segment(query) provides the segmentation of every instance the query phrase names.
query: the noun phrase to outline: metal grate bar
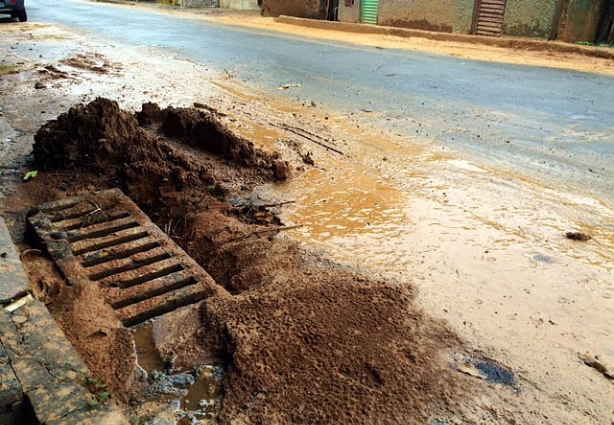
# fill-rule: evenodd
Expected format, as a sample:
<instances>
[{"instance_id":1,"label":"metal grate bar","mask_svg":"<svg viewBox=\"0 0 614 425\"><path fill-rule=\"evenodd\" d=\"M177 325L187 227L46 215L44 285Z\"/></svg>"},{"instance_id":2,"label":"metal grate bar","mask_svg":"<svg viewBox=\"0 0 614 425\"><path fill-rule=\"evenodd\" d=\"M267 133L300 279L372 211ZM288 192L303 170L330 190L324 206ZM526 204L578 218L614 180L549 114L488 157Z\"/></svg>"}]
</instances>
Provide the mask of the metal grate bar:
<instances>
[{"instance_id":1,"label":"metal grate bar","mask_svg":"<svg viewBox=\"0 0 614 425\"><path fill-rule=\"evenodd\" d=\"M133 326L160 315L169 313L179 308L199 302L216 293L226 292L214 282L206 272L165 234L135 205L118 190L114 189L93 194L89 196L67 199L43 205L32 210L28 216L28 222L71 284L95 284L99 286L103 302L108 303L125 326Z\"/></svg>"}]
</instances>

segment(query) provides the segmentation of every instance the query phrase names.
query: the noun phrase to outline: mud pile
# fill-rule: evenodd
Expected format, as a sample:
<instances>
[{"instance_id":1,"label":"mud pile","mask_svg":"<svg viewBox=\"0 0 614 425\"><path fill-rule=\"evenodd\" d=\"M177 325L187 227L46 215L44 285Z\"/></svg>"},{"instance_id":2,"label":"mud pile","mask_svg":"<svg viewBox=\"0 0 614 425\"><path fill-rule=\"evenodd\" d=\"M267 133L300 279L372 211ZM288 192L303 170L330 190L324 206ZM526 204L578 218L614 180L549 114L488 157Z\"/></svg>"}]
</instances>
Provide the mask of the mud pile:
<instances>
[{"instance_id":1,"label":"mud pile","mask_svg":"<svg viewBox=\"0 0 614 425\"><path fill-rule=\"evenodd\" d=\"M221 181L237 181L252 181L257 184L270 180L286 180L290 175L289 164L272 155L257 149L247 140L233 134L220 124L212 112L181 108L169 108L162 110L155 104L145 104L137 116L121 110L116 102L100 98L86 105L79 104L42 127L35 136L34 152L36 168L43 170L76 168L81 171L87 168L89 172L138 196L140 186L144 184L152 188L158 187L160 192L181 190L190 185L216 185ZM200 157L197 161L177 151L182 146L197 146ZM220 159L228 160L233 165L219 164ZM243 169L237 171L245 177L235 175L237 166Z\"/></svg>"},{"instance_id":2,"label":"mud pile","mask_svg":"<svg viewBox=\"0 0 614 425\"><path fill-rule=\"evenodd\" d=\"M161 108L149 103L135 116L123 111L113 102L101 98L86 106L79 105L43 127L36 136L35 153L38 166L46 171L46 185L67 185L67 195L120 186L206 270L231 296L213 296L196 307L198 324L191 336L178 338L178 330L189 325L177 322L161 328L156 345L161 357L185 365L215 359L228 368L223 381L224 398L217 422L239 424L298 424L302 423L399 424L424 423L439 411L453 409L461 391L461 379L448 365L444 350L457 348L461 343L443 324L429 318L413 306L414 294L410 286L374 281L312 254L297 243L278 235L280 228L275 224L257 224L229 202L230 196L246 195L254 186L270 180L287 178L291 166L277 156L257 150L251 143L230 133L215 117L215 113L189 109ZM74 334L79 322L97 319L65 316L73 309L54 308L60 323ZM85 360L101 376L111 376L93 356L77 338L73 339ZM72 288L63 288L53 301L61 304L63 299ZM128 394L131 388L117 389Z\"/></svg>"}]
</instances>

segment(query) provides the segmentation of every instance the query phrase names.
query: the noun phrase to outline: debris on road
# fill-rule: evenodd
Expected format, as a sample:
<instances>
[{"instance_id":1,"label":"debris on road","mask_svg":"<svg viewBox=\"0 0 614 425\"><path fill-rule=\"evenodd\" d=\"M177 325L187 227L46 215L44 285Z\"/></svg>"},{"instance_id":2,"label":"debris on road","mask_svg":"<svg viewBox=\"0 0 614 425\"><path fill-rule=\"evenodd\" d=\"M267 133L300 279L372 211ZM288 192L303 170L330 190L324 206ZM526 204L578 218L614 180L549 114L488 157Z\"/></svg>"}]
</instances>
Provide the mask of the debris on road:
<instances>
[{"instance_id":1,"label":"debris on road","mask_svg":"<svg viewBox=\"0 0 614 425\"><path fill-rule=\"evenodd\" d=\"M573 232L569 231L571 232L566 232L566 235L567 239L579 241L588 241L592 239L592 236L588 235L589 234L578 232Z\"/></svg>"},{"instance_id":2,"label":"debris on road","mask_svg":"<svg viewBox=\"0 0 614 425\"><path fill-rule=\"evenodd\" d=\"M609 371L607 367L599 360L598 356L593 356L587 353L578 353L578 358L584 362L588 366L595 369L605 377L609 379L614 380L614 372Z\"/></svg>"},{"instance_id":3,"label":"debris on road","mask_svg":"<svg viewBox=\"0 0 614 425\"><path fill-rule=\"evenodd\" d=\"M301 84L281 84L278 89L281 90L287 90L291 88L297 88L301 87Z\"/></svg>"},{"instance_id":4,"label":"debris on road","mask_svg":"<svg viewBox=\"0 0 614 425\"><path fill-rule=\"evenodd\" d=\"M28 171L25 175L24 174L23 181L27 181L36 177L37 177L38 173L37 169L32 171Z\"/></svg>"}]
</instances>

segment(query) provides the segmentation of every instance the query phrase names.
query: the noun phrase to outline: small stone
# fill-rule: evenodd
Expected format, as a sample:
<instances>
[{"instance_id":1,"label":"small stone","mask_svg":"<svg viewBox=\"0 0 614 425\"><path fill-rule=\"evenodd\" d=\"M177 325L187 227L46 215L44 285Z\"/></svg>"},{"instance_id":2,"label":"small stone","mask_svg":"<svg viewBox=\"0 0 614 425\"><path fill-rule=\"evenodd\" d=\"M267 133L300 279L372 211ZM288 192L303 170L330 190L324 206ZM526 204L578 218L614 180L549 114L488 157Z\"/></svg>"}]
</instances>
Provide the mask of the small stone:
<instances>
[{"instance_id":1,"label":"small stone","mask_svg":"<svg viewBox=\"0 0 614 425\"><path fill-rule=\"evenodd\" d=\"M29 320L28 319L26 316L22 315L17 315L19 316L13 316L12 319L13 322L20 325L25 323Z\"/></svg>"},{"instance_id":2,"label":"small stone","mask_svg":"<svg viewBox=\"0 0 614 425\"><path fill-rule=\"evenodd\" d=\"M193 376L188 374L181 374L179 375L169 376L168 378L172 386L176 388L180 388L185 389L190 387L194 385L194 381L195 381Z\"/></svg>"},{"instance_id":3,"label":"small stone","mask_svg":"<svg viewBox=\"0 0 614 425\"><path fill-rule=\"evenodd\" d=\"M199 401L198 406L201 409L207 408L207 407L216 405L214 400L205 400L203 399Z\"/></svg>"},{"instance_id":4,"label":"small stone","mask_svg":"<svg viewBox=\"0 0 614 425\"><path fill-rule=\"evenodd\" d=\"M589 235L584 233L578 232L566 232L566 237L569 239L579 241L587 241L593 238Z\"/></svg>"},{"instance_id":5,"label":"small stone","mask_svg":"<svg viewBox=\"0 0 614 425\"><path fill-rule=\"evenodd\" d=\"M39 81L37 81L34 86L35 89L42 89L46 88L46 85L43 83Z\"/></svg>"},{"instance_id":6,"label":"small stone","mask_svg":"<svg viewBox=\"0 0 614 425\"><path fill-rule=\"evenodd\" d=\"M140 366L136 366L138 367L134 370L134 376L137 381L140 382L146 383L148 379L148 375L146 371Z\"/></svg>"},{"instance_id":7,"label":"small stone","mask_svg":"<svg viewBox=\"0 0 614 425\"><path fill-rule=\"evenodd\" d=\"M277 160L273 162L272 168L276 179L281 180L286 180L290 178L291 174L291 168L289 162Z\"/></svg>"}]
</instances>

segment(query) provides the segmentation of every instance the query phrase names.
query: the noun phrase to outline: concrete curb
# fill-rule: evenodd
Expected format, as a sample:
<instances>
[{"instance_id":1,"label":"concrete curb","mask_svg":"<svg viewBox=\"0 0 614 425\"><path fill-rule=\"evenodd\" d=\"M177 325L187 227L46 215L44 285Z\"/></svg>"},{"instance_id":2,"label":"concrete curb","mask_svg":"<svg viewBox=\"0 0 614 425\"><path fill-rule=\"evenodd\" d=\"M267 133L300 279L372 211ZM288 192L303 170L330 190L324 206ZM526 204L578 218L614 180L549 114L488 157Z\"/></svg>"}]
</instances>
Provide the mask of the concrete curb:
<instances>
[{"instance_id":1,"label":"concrete curb","mask_svg":"<svg viewBox=\"0 0 614 425\"><path fill-rule=\"evenodd\" d=\"M553 52L577 54L593 57L614 60L614 48L602 48L572 44L556 41L548 41L524 38L502 37L501 38L437 32L400 28L328 21L307 19L287 16L282 15L276 18L275 22L286 24L326 30L364 34L390 35L407 38L416 37L439 41L447 41L458 42L524 50Z\"/></svg>"},{"instance_id":2,"label":"concrete curb","mask_svg":"<svg viewBox=\"0 0 614 425\"><path fill-rule=\"evenodd\" d=\"M29 423L39 423L48 425L107 424L129 425L128 421L116 405L94 406L91 402L93 395L87 390L87 381L91 374L49 312L44 304L27 295L22 297L28 286L28 280L16 250L8 233L4 219L0 217L0 235L5 235L0 240L0 251L6 253L0 260L6 261L13 257L9 276L2 288L20 300L8 308L0 302L0 424L5 425Z\"/></svg>"},{"instance_id":3,"label":"concrete curb","mask_svg":"<svg viewBox=\"0 0 614 425\"><path fill-rule=\"evenodd\" d=\"M0 304L11 301L26 294L28 289L27 279L18 254L14 246L10 235L2 218L0 218Z\"/></svg>"}]
</instances>

